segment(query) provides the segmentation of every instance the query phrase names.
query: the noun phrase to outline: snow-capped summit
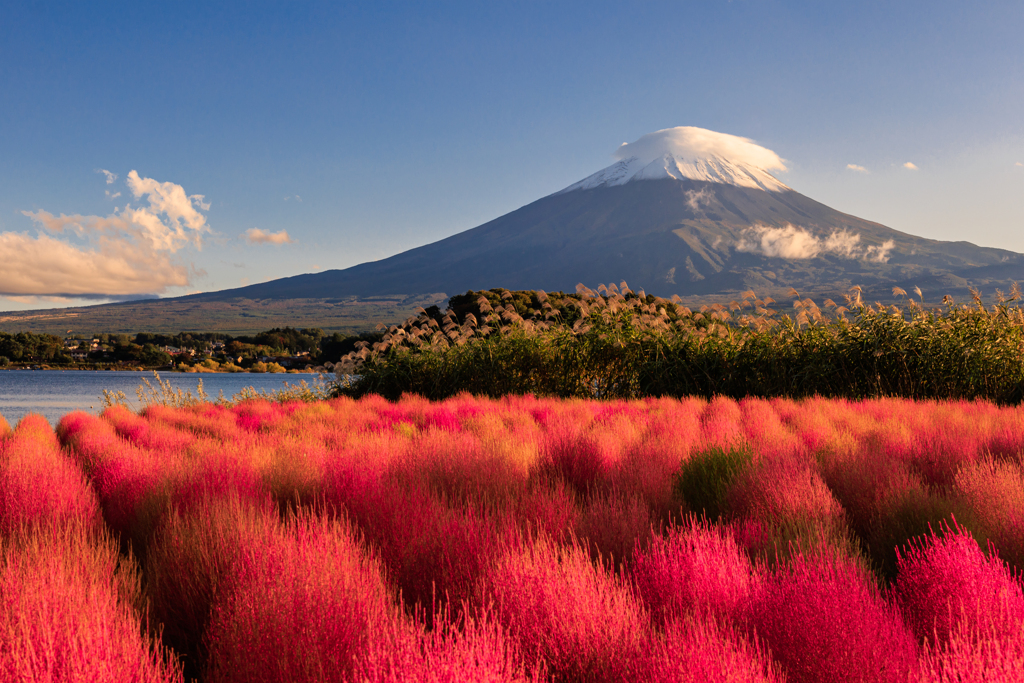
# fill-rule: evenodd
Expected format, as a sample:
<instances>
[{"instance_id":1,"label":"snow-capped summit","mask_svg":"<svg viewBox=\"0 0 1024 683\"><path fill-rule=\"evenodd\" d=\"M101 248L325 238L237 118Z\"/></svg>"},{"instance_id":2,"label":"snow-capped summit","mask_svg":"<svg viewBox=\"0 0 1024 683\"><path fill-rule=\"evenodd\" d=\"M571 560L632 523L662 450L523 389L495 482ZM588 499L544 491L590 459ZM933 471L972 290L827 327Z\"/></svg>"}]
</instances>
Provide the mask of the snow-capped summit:
<instances>
[{"instance_id":1,"label":"snow-capped summit","mask_svg":"<svg viewBox=\"0 0 1024 683\"><path fill-rule=\"evenodd\" d=\"M783 160L774 152L758 145L749 139L695 127L675 127L646 134L633 143L623 143L614 155L619 160L610 166L564 189L561 193L604 186L622 185L630 181L671 178L704 181L777 192L791 189L772 175L769 170L786 170Z\"/></svg>"}]
</instances>

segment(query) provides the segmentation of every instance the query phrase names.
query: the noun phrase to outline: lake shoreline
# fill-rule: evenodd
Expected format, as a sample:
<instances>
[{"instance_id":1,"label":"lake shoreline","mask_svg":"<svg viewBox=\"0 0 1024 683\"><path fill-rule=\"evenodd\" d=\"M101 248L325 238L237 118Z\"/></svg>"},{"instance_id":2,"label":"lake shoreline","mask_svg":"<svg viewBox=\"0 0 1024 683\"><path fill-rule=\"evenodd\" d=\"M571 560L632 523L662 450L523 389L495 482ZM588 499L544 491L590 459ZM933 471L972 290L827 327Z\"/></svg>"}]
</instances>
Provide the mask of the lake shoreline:
<instances>
[{"instance_id":1,"label":"lake shoreline","mask_svg":"<svg viewBox=\"0 0 1024 683\"><path fill-rule=\"evenodd\" d=\"M11 371L0 374L0 414L12 427L28 413L42 414L53 426L67 413L80 410L98 415L104 405L104 392L123 393L130 404L144 405L135 398L140 387L149 395L146 383L159 390L152 374L135 371L40 370L36 371ZM197 396L200 382L206 395L215 401L221 393L228 399L250 388L257 393L272 393L305 383L310 386L318 386L317 376L308 374L258 373L188 373L168 372L160 374L160 383L168 385L173 392L179 390Z\"/></svg>"},{"instance_id":2,"label":"lake shoreline","mask_svg":"<svg viewBox=\"0 0 1024 683\"><path fill-rule=\"evenodd\" d=\"M151 368L143 367L119 368L115 367L103 368L71 367L66 368L21 366L23 367L0 367L0 372L28 371L33 372L87 372L104 373L109 372L140 373L172 373L176 375L224 375L241 374L264 375L285 375L308 374L312 375L327 374L334 374L329 370L325 369L297 370L288 370L284 372L261 372L243 369L244 370L224 371L206 369L202 370L179 370L165 367L155 367Z\"/></svg>"}]
</instances>

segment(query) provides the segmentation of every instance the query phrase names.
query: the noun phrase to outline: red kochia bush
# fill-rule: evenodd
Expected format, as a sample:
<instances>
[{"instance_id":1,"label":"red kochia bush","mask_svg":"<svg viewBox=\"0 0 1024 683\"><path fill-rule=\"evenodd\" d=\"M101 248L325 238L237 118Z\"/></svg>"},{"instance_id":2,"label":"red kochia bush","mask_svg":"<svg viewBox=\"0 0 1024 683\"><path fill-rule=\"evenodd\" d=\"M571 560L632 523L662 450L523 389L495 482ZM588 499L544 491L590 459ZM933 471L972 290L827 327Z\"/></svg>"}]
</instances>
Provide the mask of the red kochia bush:
<instances>
[{"instance_id":1,"label":"red kochia bush","mask_svg":"<svg viewBox=\"0 0 1024 683\"><path fill-rule=\"evenodd\" d=\"M988 534L998 550L1000 557L1020 570L1024 570L1024 473L1019 465L1012 462L984 458L976 463L961 467L955 478L955 495L967 508L983 531Z\"/></svg>"},{"instance_id":2,"label":"red kochia bush","mask_svg":"<svg viewBox=\"0 0 1024 683\"><path fill-rule=\"evenodd\" d=\"M925 645L925 653L921 663L921 683L1017 683L1024 680L1024 633L1008 639L988 637L979 638L977 633L961 627L942 647L934 647L930 643Z\"/></svg>"},{"instance_id":3,"label":"red kochia bush","mask_svg":"<svg viewBox=\"0 0 1024 683\"><path fill-rule=\"evenodd\" d=\"M0 538L0 681L77 681L95 683L181 683L183 675L168 653L148 636L127 599L138 593L138 577L133 567L118 558L117 545L108 537L97 537L95 530L75 525L40 527L7 539Z\"/></svg>"},{"instance_id":4,"label":"red kochia bush","mask_svg":"<svg viewBox=\"0 0 1024 683\"><path fill-rule=\"evenodd\" d=\"M906 682L916 669L917 651L914 637L904 624L897 610L886 603L866 571L852 560L826 548L809 553L797 553L789 562L781 564L767 579L759 597L753 606L750 623L764 641L791 681L795 683L836 683L854 680L865 682Z\"/></svg>"},{"instance_id":5,"label":"red kochia bush","mask_svg":"<svg viewBox=\"0 0 1024 683\"><path fill-rule=\"evenodd\" d=\"M583 496L596 489L607 487L616 461L616 455L613 451L618 444L612 436L606 433L588 432L568 420L562 420L549 428L541 445L540 471L549 479L562 481Z\"/></svg>"},{"instance_id":6,"label":"red kochia bush","mask_svg":"<svg viewBox=\"0 0 1024 683\"><path fill-rule=\"evenodd\" d=\"M146 556L146 589L155 620L164 625L163 640L182 655L189 675L197 675L206 657L203 640L209 622L212 606L235 574L240 554L247 548L266 546L279 524L276 510L268 497L262 504L232 496L219 499L206 499L198 502L186 512L172 510L157 529Z\"/></svg>"},{"instance_id":7,"label":"red kochia bush","mask_svg":"<svg viewBox=\"0 0 1024 683\"><path fill-rule=\"evenodd\" d=\"M635 680L650 683L780 683L786 680L761 644L749 641L729 627L706 615L693 615L669 622L663 632L653 637L646 646L636 670Z\"/></svg>"},{"instance_id":8,"label":"red kochia bush","mask_svg":"<svg viewBox=\"0 0 1024 683\"><path fill-rule=\"evenodd\" d=\"M758 526L760 534L741 533L737 535L745 542L747 551L754 555L767 559L787 554L791 548L791 542L806 548L825 546L836 548L848 546L847 531L843 509L814 467L789 455L772 458L763 457L758 463L742 472L728 494L729 508L743 517L740 525L749 530Z\"/></svg>"},{"instance_id":9,"label":"red kochia bush","mask_svg":"<svg viewBox=\"0 0 1024 683\"><path fill-rule=\"evenodd\" d=\"M742 412L738 404L733 400L720 396L715 398L704 407L701 417L701 430L702 448L706 449L716 447L727 449L739 446L743 441Z\"/></svg>"},{"instance_id":10,"label":"red kochia bush","mask_svg":"<svg viewBox=\"0 0 1024 683\"><path fill-rule=\"evenodd\" d=\"M807 464L788 456L763 460L742 473L728 495L730 509L741 515L771 522L795 524L818 524L828 527L840 527L843 523L844 511L816 470Z\"/></svg>"},{"instance_id":11,"label":"red kochia bush","mask_svg":"<svg viewBox=\"0 0 1024 683\"><path fill-rule=\"evenodd\" d=\"M367 651L359 656L353 680L363 683L539 683L550 680L543 674L543 666L526 670L518 647L486 611L474 618L464 617L454 621L446 611L433 617L433 628L427 630L410 619L393 620L388 628L378 628L374 633Z\"/></svg>"},{"instance_id":12,"label":"red kochia bush","mask_svg":"<svg viewBox=\"0 0 1024 683\"><path fill-rule=\"evenodd\" d=\"M139 446L166 453L170 453L186 448L193 440L191 435L177 430L171 426L149 418L149 412L153 408L148 408L143 415L136 415L123 406L116 405L108 408L103 412L103 419L110 423L122 437Z\"/></svg>"},{"instance_id":13,"label":"red kochia bush","mask_svg":"<svg viewBox=\"0 0 1024 683\"><path fill-rule=\"evenodd\" d=\"M578 538L595 557L617 567L630 562L637 544L644 545L654 533L649 507L637 496L599 493L590 497L583 508L576 529Z\"/></svg>"},{"instance_id":14,"label":"red kochia bush","mask_svg":"<svg viewBox=\"0 0 1024 683\"><path fill-rule=\"evenodd\" d=\"M1019 583L999 558L983 553L972 537L954 524L953 529L946 527L942 536L931 535L913 544L899 559L899 574L895 588L910 622L924 642L924 656L922 660L922 680L931 683L963 683L1016 682L1024 680L1024 596Z\"/></svg>"},{"instance_id":15,"label":"red kochia bush","mask_svg":"<svg viewBox=\"0 0 1024 683\"><path fill-rule=\"evenodd\" d=\"M982 552L975 540L954 522L953 528L944 525L941 536L934 534L911 544L898 558L898 574L894 588L905 612L907 621L920 639L942 646L958 633L974 633L976 637L1019 638L1024 628L1024 597L1020 584L1010 573L1005 563Z\"/></svg>"},{"instance_id":16,"label":"red kochia bush","mask_svg":"<svg viewBox=\"0 0 1024 683\"><path fill-rule=\"evenodd\" d=\"M635 553L632 575L639 594L651 611L657 623L665 623L674 616L692 612L705 612L727 621L736 621L744 617L759 586L760 576L754 572L746 555L731 536L718 527L692 520L683 526L671 529L666 535L654 537L649 546Z\"/></svg>"},{"instance_id":17,"label":"red kochia bush","mask_svg":"<svg viewBox=\"0 0 1024 683\"><path fill-rule=\"evenodd\" d=\"M510 511L511 521L523 531L542 533L557 541L565 541L572 535L580 523L581 511L575 495L571 489L561 482L556 482L549 486L544 482L538 482L533 485L527 486L517 499Z\"/></svg>"},{"instance_id":18,"label":"red kochia bush","mask_svg":"<svg viewBox=\"0 0 1024 683\"><path fill-rule=\"evenodd\" d=\"M450 602L457 607L468 598L482 568L499 549L501 534L496 521L468 503L449 505L432 495L424 484L394 480L371 463L340 462L333 464L326 487L326 502L337 510L345 510L378 551L389 578L401 592L403 600L410 609L425 609L431 618L435 601L442 603Z\"/></svg>"},{"instance_id":19,"label":"red kochia bush","mask_svg":"<svg viewBox=\"0 0 1024 683\"><path fill-rule=\"evenodd\" d=\"M5 439L0 440L0 534L12 533L24 525L61 524L75 523L98 530L102 525L98 500L81 471L60 448L53 431L45 419L37 415L27 415L20 422L17 430Z\"/></svg>"},{"instance_id":20,"label":"red kochia bush","mask_svg":"<svg viewBox=\"0 0 1024 683\"><path fill-rule=\"evenodd\" d=\"M230 586L216 596L206 637L209 653L206 681L219 683L304 682L345 681L356 666L358 654L366 651L373 636L398 616L382 578L379 562L368 558L347 524L302 511L282 525L265 543L243 545L233 568Z\"/></svg>"},{"instance_id":21,"label":"red kochia bush","mask_svg":"<svg viewBox=\"0 0 1024 683\"><path fill-rule=\"evenodd\" d=\"M651 400L646 403L655 412L637 421L646 427L632 447L625 449L614 473L615 486L618 490L638 496L649 506L655 519L666 522L679 513L679 501L674 499L672 487L673 479L681 464L689 458L700 433L699 414L697 410L681 410L679 405L663 399L657 401Z\"/></svg>"},{"instance_id":22,"label":"red kochia bush","mask_svg":"<svg viewBox=\"0 0 1024 683\"><path fill-rule=\"evenodd\" d=\"M593 565L586 551L577 546L561 547L542 536L522 548L510 550L489 569L482 582L483 601L492 603L498 620L518 642L529 663L546 662L557 680L587 682L620 681L634 664L641 645L649 630L649 616L628 588L609 572Z\"/></svg>"},{"instance_id":23,"label":"red kochia bush","mask_svg":"<svg viewBox=\"0 0 1024 683\"><path fill-rule=\"evenodd\" d=\"M142 547L156 522L156 514L152 505L146 505L174 463L155 457L147 450L139 448L118 437L113 427L106 421L82 412L74 412L64 416L58 424L57 435L89 478L98 494L106 522L117 533L126 535Z\"/></svg>"},{"instance_id":24,"label":"red kochia bush","mask_svg":"<svg viewBox=\"0 0 1024 683\"><path fill-rule=\"evenodd\" d=\"M248 432L271 431L286 416L282 404L261 400L246 400L233 409L237 426Z\"/></svg>"}]
</instances>

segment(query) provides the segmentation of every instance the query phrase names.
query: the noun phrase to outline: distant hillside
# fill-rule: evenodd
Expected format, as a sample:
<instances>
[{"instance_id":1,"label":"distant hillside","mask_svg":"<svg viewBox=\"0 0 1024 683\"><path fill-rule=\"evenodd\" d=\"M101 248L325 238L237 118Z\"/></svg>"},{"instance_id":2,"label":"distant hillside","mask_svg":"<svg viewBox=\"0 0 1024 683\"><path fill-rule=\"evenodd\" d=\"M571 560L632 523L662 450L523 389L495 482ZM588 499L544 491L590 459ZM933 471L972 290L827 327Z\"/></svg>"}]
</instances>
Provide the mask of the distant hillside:
<instances>
[{"instance_id":1,"label":"distant hillside","mask_svg":"<svg viewBox=\"0 0 1024 683\"><path fill-rule=\"evenodd\" d=\"M60 309L0 313L0 331L14 332L27 331L64 335L70 330L76 333L135 333L139 332L172 333L193 330L239 335L251 334L274 327L318 327L329 333L338 332L349 334L370 330L380 321L404 321L416 308L444 304L446 296L437 294L408 297L376 297L363 300L322 298L259 300L236 298L219 301L197 301L183 298L140 301Z\"/></svg>"}]
</instances>

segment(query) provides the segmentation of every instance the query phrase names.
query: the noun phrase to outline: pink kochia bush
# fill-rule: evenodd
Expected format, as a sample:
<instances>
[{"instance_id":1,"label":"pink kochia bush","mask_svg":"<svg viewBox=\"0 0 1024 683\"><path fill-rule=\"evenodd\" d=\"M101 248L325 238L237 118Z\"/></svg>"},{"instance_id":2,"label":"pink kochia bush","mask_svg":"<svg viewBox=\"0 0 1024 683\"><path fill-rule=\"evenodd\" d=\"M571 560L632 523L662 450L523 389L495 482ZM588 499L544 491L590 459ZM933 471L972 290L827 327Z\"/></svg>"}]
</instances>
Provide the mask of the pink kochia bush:
<instances>
[{"instance_id":1,"label":"pink kochia bush","mask_svg":"<svg viewBox=\"0 0 1024 683\"><path fill-rule=\"evenodd\" d=\"M57 433L61 441L74 455L78 465L90 479L99 497L105 521L114 532L141 543L151 533L156 521L156 513L151 502L162 493L169 479L168 472L175 464L162 459L150 450L133 446L118 436L114 428L104 420L82 412L74 412L64 416L58 424Z\"/></svg>"},{"instance_id":2,"label":"pink kochia bush","mask_svg":"<svg viewBox=\"0 0 1024 683\"><path fill-rule=\"evenodd\" d=\"M923 540L915 541L901 554L895 588L905 612L908 623L919 638L942 644L959 632L965 631L1007 637L1018 634L1024 624L1024 598L1019 581L1011 575L1005 563L984 553L969 533L957 526L943 526L941 535L932 534Z\"/></svg>"},{"instance_id":3,"label":"pink kochia bush","mask_svg":"<svg viewBox=\"0 0 1024 683\"><path fill-rule=\"evenodd\" d=\"M560 546L542 536L517 547L511 547L490 569L481 581L482 600L493 605L497 619L516 641L530 663L545 662L558 681L617 681L628 675L638 656L649 629L649 616L628 587L603 567L594 565L585 551L576 545Z\"/></svg>"},{"instance_id":4,"label":"pink kochia bush","mask_svg":"<svg viewBox=\"0 0 1024 683\"><path fill-rule=\"evenodd\" d=\"M978 522L981 528L996 543L1001 558L1014 564L1020 568L1024 568L1024 474L1020 464L1005 460L997 460L990 457L963 466L955 477L955 495Z\"/></svg>"},{"instance_id":5,"label":"pink kochia bush","mask_svg":"<svg viewBox=\"0 0 1024 683\"><path fill-rule=\"evenodd\" d=\"M368 648L358 657L355 674L350 679L364 683L466 683L470 681L485 683L530 683L548 680L541 665L526 669L516 644L485 610L475 617L464 616L454 620L450 611L444 610L434 615L432 628L426 629L412 618L393 619L377 625Z\"/></svg>"},{"instance_id":6,"label":"pink kochia bush","mask_svg":"<svg viewBox=\"0 0 1024 683\"><path fill-rule=\"evenodd\" d=\"M234 497L207 498L185 511L174 509L165 517L149 545L145 561L147 579L146 588L154 619L163 625L164 641L181 654L190 675L196 675L207 660L204 640L213 606L237 573L242 552L268 545L278 531L278 517L268 497L262 504Z\"/></svg>"},{"instance_id":7,"label":"pink kochia bush","mask_svg":"<svg viewBox=\"0 0 1024 683\"><path fill-rule=\"evenodd\" d=\"M138 594L138 575L131 563L119 558L116 544L108 537L96 538L94 530L74 524L37 528L0 541L0 681L73 681L107 683L134 681L141 683L182 682L182 674L171 656L144 630L130 599Z\"/></svg>"},{"instance_id":8,"label":"pink kochia bush","mask_svg":"<svg viewBox=\"0 0 1024 683\"><path fill-rule=\"evenodd\" d=\"M895 590L911 627L926 647L925 666L933 680L946 681L1021 680L1024 673L1024 595L1019 581L999 558L983 553L971 535L955 525L941 529L941 535L932 534L911 544L899 559L900 572L895 585Z\"/></svg>"},{"instance_id":9,"label":"pink kochia bush","mask_svg":"<svg viewBox=\"0 0 1024 683\"><path fill-rule=\"evenodd\" d=\"M693 615L667 623L663 633L655 636L648 643L637 667L635 680L647 683L707 683L721 681L732 683L781 683L786 680L760 643L746 639L733 629L706 615Z\"/></svg>"},{"instance_id":10,"label":"pink kochia bush","mask_svg":"<svg viewBox=\"0 0 1024 683\"><path fill-rule=\"evenodd\" d=\"M77 524L99 530L102 525L98 500L81 471L61 448L51 428L43 417L36 415L27 415L20 422L16 431L6 438L0 438L0 535L12 533L24 526Z\"/></svg>"},{"instance_id":11,"label":"pink kochia bush","mask_svg":"<svg viewBox=\"0 0 1024 683\"><path fill-rule=\"evenodd\" d=\"M753 570L750 561L730 535L719 527L691 520L683 526L671 529L665 536L655 537L648 546L634 556L632 575L639 594L658 623L666 623L678 616L690 613L705 613L729 623L741 622L749 610L751 601L760 589L761 575Z\"/></svg>"},{"instance_id":12,"label":"pink kochia bush","mask_svg":"<svg viewBox=\"0 0 1024 683\"><path fill-rule=\"evenodd\" d=\"M344 681L355 670L358 655L369 648L373 635L397 616L376 561L367 557L352 530L344 523L301 511L276 529L262 544L244 544L239 550L226 587L214 599L206 638L209 655L206 680L221 682L308 682Z\"/></svg>"},{"instance_id":13,"label":"pink kochia bush","mask_svg":"<svg viewBox=\"0 0 1024 683\"><path fill-rule=\"evenodd\" d=\"M499 549L501 534L495 520L465 504L451 506L433 496L421 486L411 485L389 479L381 481L363 481L361 486L347 490L328 489L327 500L348 512L364 531L369 541L377 548L387 573L410 608L425 610L432 616L436 603L452 603L457 607L470 596L473 587L483 567Z\"/></svg>"},{"instance_id":14,"label":"pink kochia bush","mask_svg":"<svg viewBox=\"0 0 1024 683\"><path fill-rule=\"evenodd\" d=\"M27 569L0 596L7 623L37 624L40 633L69 634L96 614L119 614L103 652L135 652L137 671L199 680L478 681L1024 681L1024 611L1019 572L1024 566L1024 409L977 402L715 399L608 401L457 397L437 404L409 395L394 403L375 397L303 403L250 400L234 405L150 406L138 414L114 407L97 416L72 412L53 431L38 417L25 418L13 433L0 423L0 538L9 567L44 567L30 582ZM51 584L101 550L116 568L86 592ZM39 608L39 595L66 595L70 605L98 605L85 616ZM74 527L84 540L46 543L49 565L28 549ZM95 651L67 640L93 662L108 661ZM13 653L26 639L7 636L0 644ZM144 634L160 633L159 647Z\"/></svg>"},{"instance_id":15,"label":"pink kochia bush","mask_svg":"<svg viewBox=\"0 0 1024 683\"><path fill-rule=\"evenodd\" d=\"M834 551L817 550L810 553L797 553L787 562L779 565L767 578L751 610L750 625L764 641L791 681L802 683L836 683L853 680L877 683L906 681L917 669L917 646L913 635L901 619L898 611L886 602L868 574L860 565Z\"/></svg>"}]
</instances>

